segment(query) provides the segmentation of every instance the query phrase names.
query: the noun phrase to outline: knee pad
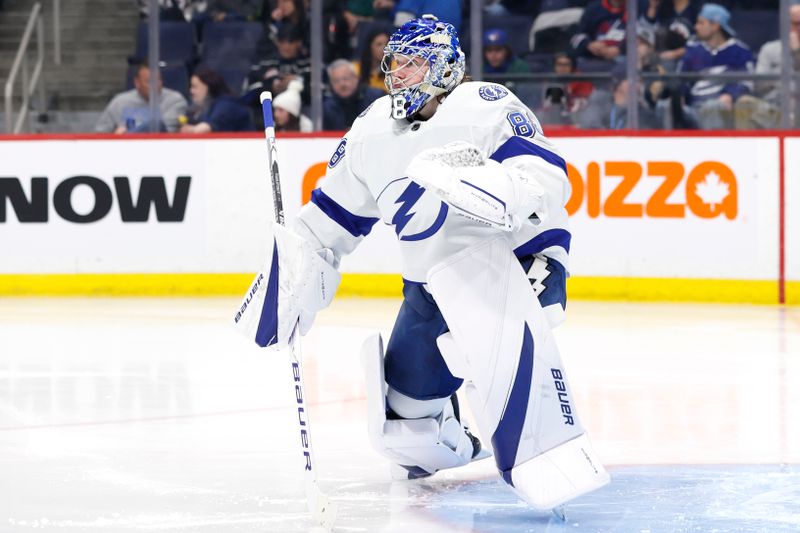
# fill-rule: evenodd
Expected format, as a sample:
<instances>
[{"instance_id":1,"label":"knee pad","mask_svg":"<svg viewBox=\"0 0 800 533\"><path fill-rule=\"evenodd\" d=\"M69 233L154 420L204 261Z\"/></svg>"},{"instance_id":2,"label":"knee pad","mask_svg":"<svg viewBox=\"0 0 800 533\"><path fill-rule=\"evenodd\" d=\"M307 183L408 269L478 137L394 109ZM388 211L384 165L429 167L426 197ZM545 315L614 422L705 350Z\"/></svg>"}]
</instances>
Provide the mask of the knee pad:
<instances>
[{"instance_id":1,"label":"knee pad","mask_svg":"<svg viewBox=\"0 0 800 533\"><path fill-rule=\"evenodd\" d=\"M413 479L430 475L439 470L465 465L474 459L489 457L487 453L481 453L480 441L461 423L457 401L454 397L435 400L416 400L391 389L385 383L383 365L383 345L379 334L366 339L362 349L362 361L365 370L368 412L368 430L371 444L376 451L403 469L393 469L393 476L397 478ZM415 418L405 418L408 416L419 416Z\"/></svg>"}]
</instances>

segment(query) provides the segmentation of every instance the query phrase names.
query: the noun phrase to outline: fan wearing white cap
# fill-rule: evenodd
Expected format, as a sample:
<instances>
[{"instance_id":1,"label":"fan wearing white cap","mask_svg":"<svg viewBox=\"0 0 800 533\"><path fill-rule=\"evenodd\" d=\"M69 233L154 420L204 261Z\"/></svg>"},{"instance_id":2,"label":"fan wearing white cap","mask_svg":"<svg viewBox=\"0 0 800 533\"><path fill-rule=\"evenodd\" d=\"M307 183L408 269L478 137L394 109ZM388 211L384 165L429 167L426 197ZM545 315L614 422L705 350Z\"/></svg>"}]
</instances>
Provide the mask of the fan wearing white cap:
<instances>
[{"instance_id":1,"label":"fan wearing white cap","mask_svg":"<svg viewBox=\"0 0 800 533\"><path fill-rule=\"evenodd\" d=\"M287 89L276 96L273 100L273 109L276 131L291 131L307 133L313 131L313 123L309 118L301 113L301 95L303 88L303 83L298 80L293 80L288 84Z\"/></svg>"},{"instance_id":2,"label":"fan wearing white cap","mask_svg":"<svg viewBox=\"0 0 800 533\"><path fill-rule=\"evenodd\" d=\"M678 68L682 72L694 72L712 74L731 72L753 72L754 58L748 46L735 38L736 33L730 24L730 12L721 5L710 3L704 5L695 24L696 38L688 43L686 52ZM734 81L723 81L711 78L687 83L684 87L684 93L691 109L697 117L700 127L704 129L733 129L734 105L740 97L752 92L752 82Z\"/></svg>"}]
</instances>

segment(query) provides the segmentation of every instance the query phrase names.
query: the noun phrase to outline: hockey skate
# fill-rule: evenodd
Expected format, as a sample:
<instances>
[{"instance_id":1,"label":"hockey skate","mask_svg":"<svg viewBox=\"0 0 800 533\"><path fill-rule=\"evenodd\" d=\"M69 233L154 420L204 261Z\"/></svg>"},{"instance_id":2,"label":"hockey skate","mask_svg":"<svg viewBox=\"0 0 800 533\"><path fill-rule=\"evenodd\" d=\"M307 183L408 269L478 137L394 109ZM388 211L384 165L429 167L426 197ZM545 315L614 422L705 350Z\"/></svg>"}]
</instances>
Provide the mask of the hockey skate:
<instances>
[{"instance_id":1,"label":"hockey skate","mask_svg":"<svg viewBox=\"0 0 800 533\"><path fill-rule=\"evenodd\" d=\"M464 465L491 456L482 446L480 442L461 421L460 412L455 394L445 404L438 416L408 419L400 417L388 407L386 399L388 388L385 382L382 340L378 334L366 340L362 352L362 361L365 370L368 408L368 429L371 442L376 451L391 460L393 464L391 471L393 479L418 479L430 476L440 470Z\"/></svg>"}]
</instances>

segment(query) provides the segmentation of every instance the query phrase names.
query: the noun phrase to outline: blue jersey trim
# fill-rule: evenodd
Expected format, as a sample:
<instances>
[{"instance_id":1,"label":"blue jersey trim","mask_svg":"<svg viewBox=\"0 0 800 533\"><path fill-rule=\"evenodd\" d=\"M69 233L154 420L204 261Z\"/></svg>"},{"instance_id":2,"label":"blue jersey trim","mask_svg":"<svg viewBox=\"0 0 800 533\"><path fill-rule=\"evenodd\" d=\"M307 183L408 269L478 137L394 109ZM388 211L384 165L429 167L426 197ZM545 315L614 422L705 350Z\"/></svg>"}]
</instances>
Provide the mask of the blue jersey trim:
<instances>
[{"instance_id":1,"label":"blue jersey trim","mask_svg":"<svg viewBox=\"0 0 800 533\"><path fill-rule=\"evenodd\" d=\"M365 236L369 234L373 226L380 219L369 217L364 217L351 213L319 189L315 189L312 193L311 202L321 209L326 215L336 222L349 233L354 237Z\"/></svg>"},{"instance_id":2,"label":"blue jersey trim","mask_svg":"<svg viewBox=\"0 0 800 533\"><path fill-rule=\"evenodd\" d=\"M534 254L541 252L545 249L554 246L561 246L566 252L570 251L571 234L567 230L561 229L551 229L543 232L532 239L514 249L514 253L518 258Z\"/></svg>"},{"instance_id":3,"label":"blue jersey trim","mask_svg":"<svg viewBox=\"0 0 800 533\"><path fill-rule=\"evenodd\" d=\"M509 485L513 486L511 471L514 467L522 432L527 414L532 382L534 361L534 341L527 323L524 323L523 341L513 385L506 406L491 440L497 466L503 478Z\"/></svg>"},{"instance_id":4,"label":"blue jersey trim","mask_svg":"<svg viewBox=\"0 0 800 533\"><path fill-rule=\"evenodd\" d=\"M551 164L555 165L567 173L567 169L565 160L556 154L536 144L518 136L512 136L497 149L489 158L501 163L508 158L523 155L531 155L539 157Z\"/></svg>"},{"instance_id":5,"label":"blue jersey trim","mask_svg":"<svg viewBox=\"0 0 800 533\"><path fill-rule=\"evenodd\" d=\"M265 299L262 307L261 314L257 328L255 341L259 346L264 347L277 343L278 317L278 300L279 284L278 249L276 240L274 240L272 261L271 262L270 275L267 286Z\"/></svg>"}]
</instances>

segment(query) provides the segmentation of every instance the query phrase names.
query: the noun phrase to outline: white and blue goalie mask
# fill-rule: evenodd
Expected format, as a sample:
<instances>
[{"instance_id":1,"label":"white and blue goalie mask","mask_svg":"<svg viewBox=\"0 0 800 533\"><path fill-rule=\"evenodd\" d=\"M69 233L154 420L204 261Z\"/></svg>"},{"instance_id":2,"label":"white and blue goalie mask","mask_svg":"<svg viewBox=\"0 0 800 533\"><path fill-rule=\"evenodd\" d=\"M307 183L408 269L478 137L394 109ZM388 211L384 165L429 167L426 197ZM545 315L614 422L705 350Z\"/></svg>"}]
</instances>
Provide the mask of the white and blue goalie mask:
<instances>
[{"instance_id":1,"label":"white and blue goalie mask","mask_svg":"<svg viewBox=\"0 0 800 533\"><path fill-rule=\"evenodd\" d=\"M392 117L396 119L412 118L416 114L434 97L450 92L462 81L465 71L465 57L460 47L457 33L451 24L439 21L433 15L424 15L420 18L409 21L399 28L391 37L385 49L381 68L385 76L385 84L392 98Z\"/></svg>"}]
</instances>

